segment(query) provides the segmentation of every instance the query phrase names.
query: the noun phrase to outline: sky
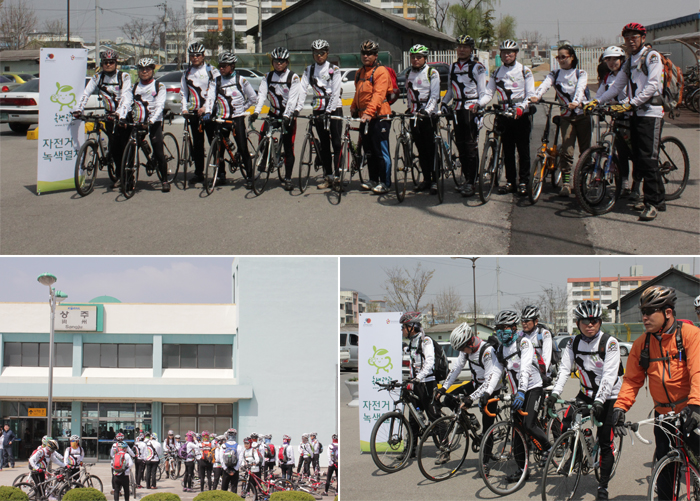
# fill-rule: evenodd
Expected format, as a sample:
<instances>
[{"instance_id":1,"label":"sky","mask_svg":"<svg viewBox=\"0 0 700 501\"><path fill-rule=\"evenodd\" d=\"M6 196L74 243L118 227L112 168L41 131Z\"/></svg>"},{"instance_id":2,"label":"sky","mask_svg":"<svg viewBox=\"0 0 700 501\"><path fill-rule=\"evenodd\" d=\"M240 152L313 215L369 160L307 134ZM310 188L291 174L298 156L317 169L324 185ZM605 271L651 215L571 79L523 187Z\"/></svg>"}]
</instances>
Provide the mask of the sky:
<instances>
[{"instance_id":1,"label":"sky","mask_svg":"<svg viewBox=\"0 0 700 501\"><path fill-rule=\"evenodd\" d=\"M561 38L577 43L586 38L606 37L612 43L624 25L630 22L636 22L646 25L668 20L698 12L698 0L675 0L661 3L657 0L585 0L501 0L497 0L496 17L509 14L515 17L517 22L516 31L518 37L524 30L539 31L553 44L557 39L557 19ZM166 0L99 0L103 12L100 23L101 29L100 38L115 38L123 35L120 27L133 18L155 19L162 10L156 7ZM94 42L95 26L95 0L70 0L71 12L71 32L80 34L87 41ZM40 25L46 20L61 18L65 19L67 0L21 0L35 7ZM185 5L185 0L167 0L168 6L177 10ZM8 2L19 0L4 0Z\"/></svg>"},{"instance_id":2,"label":"sky","mask_svg":"<svg viewBox=\"0 0 700 501\"><path fill-rule=\"evenodd\" d=\"M495 257L480 257L476 262L476 275L477 301L483 311L498 312L496 271L497 259L500 270L501 309L508 308L525 296L536 300L544 287L559 287L566 289L566 278L599 277L599 266L603 276L629 276L631 266L641 264L643 275L657 275L668 269L673 264L690 264L690 273L700 274L700 258L687 256L668 257ZM372 299L383 299L385 295L383 285L386 279L385 270L398 266L406 267L412 272L420 262L422 269L436 270L426 292L424 303L431 303L444 288L453 286L462 299L464 309L473 302L472 262L464 259L453 260L448 257L401 257L361 258L341 258L340 282L341 290L355 290Z\"/></svg>"},{"instance_id":3,"label":"sky","mask_svg":"<svg viewBox=\"0 0 700 501\"><path fill-rule=\"evenodd\" d=\"M0 302L37 302L48 301L48 288L36 281L41 273L50 273L57 277L54 287L69 295L66 302L87 302L96 297L104 295L112 296L125 303L230 303L232 299L231 278L231 268L233 257L196 257L192 258L172 257L0 257Z\"/></svg>"}]
</instances>

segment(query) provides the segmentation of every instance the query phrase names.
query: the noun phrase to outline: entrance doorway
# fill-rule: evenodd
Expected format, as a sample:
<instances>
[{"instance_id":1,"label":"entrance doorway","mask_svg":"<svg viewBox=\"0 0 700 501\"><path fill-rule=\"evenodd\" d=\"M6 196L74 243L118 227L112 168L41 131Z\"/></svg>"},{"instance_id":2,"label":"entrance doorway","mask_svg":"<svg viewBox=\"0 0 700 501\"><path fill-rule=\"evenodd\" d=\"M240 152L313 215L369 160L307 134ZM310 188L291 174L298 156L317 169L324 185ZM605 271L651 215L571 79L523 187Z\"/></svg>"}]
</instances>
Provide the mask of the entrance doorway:
<instances>
[{"instance_id":1,"label":"entrance doorway","mask_svg":"<svg viewBox=\"0 0 700 501\"><path fill-rule=\"evenodd\" d=\"M11 420L11 426L20 440L18 442L19 446L12 451L18 460L28 460L34 450L41 445L42 437L47 434L47 422L46 418L16 418Z\"/></svg>"}]
</instances>

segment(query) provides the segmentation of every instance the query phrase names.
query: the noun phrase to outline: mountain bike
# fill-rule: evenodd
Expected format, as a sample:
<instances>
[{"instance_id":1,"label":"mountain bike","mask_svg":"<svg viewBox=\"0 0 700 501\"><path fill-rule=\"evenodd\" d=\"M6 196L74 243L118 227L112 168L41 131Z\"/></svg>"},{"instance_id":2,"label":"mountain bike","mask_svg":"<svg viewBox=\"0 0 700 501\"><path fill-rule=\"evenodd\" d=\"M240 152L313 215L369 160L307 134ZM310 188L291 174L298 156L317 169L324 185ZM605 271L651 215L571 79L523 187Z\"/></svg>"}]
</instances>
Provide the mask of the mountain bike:
<instances>
[{"instance_id":1,"label":"mountain bike","mask_svg":"<svg viewBox=\"0 0 700 501\"><path fill-rule=\"evenodd\" d=\"M104 120L113 120L111 116L97 115L90 115L81 115L79 119L85 122L93 124L93 128L87 133L87 138L79 150L74 169L74 180L77 193L83 197L88 195L93 191L97 172L106 168L110 179L113 183L117 180L114 160L109 152L105 147L102 132L112 141L112 135L105 127Z\"/></svg>"},{"instance_id":2,"label":"mountain bike","mask_svg":"<svg viewBox=\"0 0 700 501\"><path fill-rule=\"evenodd\" d=\"M103 492L103 484L101 480L98 476L90 474L87 467L91 467L95 465L95 463L91 463L87 464L83 463L78 471L71 476L70 481L80 483L84 487L91 487Z\"/></svg>"},{"instance_id":3,"label":"mountain bike","mask_svg":"<svg viewBox=\"0 0 700 501\"><path fill-rule=\"evenodd\" d=\"M560 129L560 116L551 117L553 106L560 106L560 104L539 99L538 104L542 104L547 106L545 126L542 137L542 145L539 149L532 165L527 190L530 203L534 205L539 200L545 180L549 176L551 179L551 183L554 188L558 186L561 180L561 170L559 167L559 153L557 147ZM549 147L550 125L550 119L556 126L553 145Z\"/></svg>"},{"instance_id":4,"label":"mountain bike","mask_svg":"<svg viewBox=\"0 0 700 501\"><path fill-rule=\"evenodd\" d=\"M215 126L215 130L210 147L205 166L205 174L204 187L207 194L212 194L220 179L219 177L221 168L225 171L227 167L230 174L234 174L239 168L244 180L248 178L245 168L243 157L236 147L235 139L229 137L229 132L231 132L235 138L236 132L232 119L214 119ZM250 129L247 134L248 147L249 153L255 150L255 145L259 137L259 132ZM232 118L249 115L247 112Z\"/></svg>"},{"instance_id":5,"label":"mountain bike","mask_svg":"<svg viewBox=\"0 0 700 501\"><path fill-rule=\"evenodd\" d=\"M320 156L321 148L320 141L316 136L314 129L315 124L322 123L327 132L329 128L329 118L323 115L310 115L305 117L301 116L297 118L306 118L308 122L306 134L303 143L301 151L299 177L299 188L301 193L304 193L308 186L311 173L311 167L313 166L314 179L319 176L319 170L322 177L324 175L323 166Z\"/></svg>"},{"instance_id":6,"label":"mountain bike","mask_svg":"<svg viewBox=\"0 0 700 501\"><path fill-rule=\"evenodd\" d=\"M164 461L159 464L157 476L157 480L161 479L163 474L172 479L180 478L184 473L184 469L183 460L175 453L165 453Z\"/></svg>"},{"instance_id":7,"label":"mountain bike","mask_svg":"<svg viewBox=\"0 0 700 501\"><path fill-rule=\"evenodd\" d=\"M325 490L326 479L317 479L310 477L304 477L297 481L292 481L294 490L306 492L313 495L317 495ZM329 495L337 493L337 475L334 476L329 486Z\"/></svg>"},{"instance_id":8,"label":"mountain bike","mask_svg":"<svg viewBox=\"0 0 700 501\"><path fill-rule=\"evenodd\" d=\"M56 470L56 474L47 479L43 482L37 484L26 482L21 482L14 486L27 494L29 501L49 501L51 498L61 500L65 494L69 490L73 488L80 488L84 486L77 482L71 482L64 469Z\"/></svg>"},{"instance_id":9,"label":"mountain bike","mask_svg":"<svg viewBox=\"0 0 700 501\"><path fill-rule=\"evenodd\" d=\"M247 500L256 501L260 501L269 499L270 495L276 492L289 491L295 490L295 486L290 480L280 479L273 481L266 481L261 478L254 472L247 470L243 473L239 484L240 497Z\"/></svg>"},{"instance_id":10,"label":"mountain bike","mask_svg":"<svg viewBox=\"0 0 700 501\"><path fill-rule=\"evenodd\" d=\"M486 203L489 199L494 186L498 186L504 166L502 142L503 127L501 118L515 118L515 109L503 110L501 105L496 104L478 112L479 115L484 116L490 114L495 115L494 123L492 128L487 130L485 143L479 168L477 188L482 203Z\"/></svg>"},{"instance_id":11,"label":"mountain bike","mask_svg":"<svg viewBox=\"0 0 700 501\"><path fill-rule=\"evenodd\" d=\"M395 114L391 117L399 119L399 133L396 138L396 144L393 169L394 171L394 186L398 201L401 203L405 198L408 173L410 171L414 189L421 182L422 174L418 162L418 158L414 151L413 142L407 122L411 119L415 124L418 117L414 114Z\"/></svg>"},{"instance_id":12,"label":"mountain bike","mask_svg":"<svg viewBox=\"0 0 700 501\"><path fill-rule=\"evenodd\" d=\"M262 132L260 137L260 141L256 150L253 163L253 190L256 196L261 195L264 191L270 175L271 171L277 170L281 181L283 178L282 171L285 167L285 160L281 153L282 149L282 142L284 131L284 123L282 119L267 115L263 120Z\"/></svg>"},{"instance_id":13,"label":"mountain bike","mask_svg":"<svg viewBox=\"0 0 700 501\"><path fill-rule=\"evenodd\" d=\"M573 415L571 429L561 434L552 447L551 452L544 467L541 483L542 500L570 500L574 497L582 474L586 475L594 469L596 479L599 483L602 457L599 441L593 437L593 431L591 427L585 427L586 423L590 422L597 427L603 426L590 413L592 406L581 402L558 400L558 403L568 404L572 407ZM614 476L621 456L623 443L622 437L615 437L612 443L614 460L610 478ZM551 417L556 417L556 413L550 412Z\"/></svg>"},{"instance_id":14,"label":"mountain bike","mask_svg":"<svg viewBox=\"0 0 700 501\"><path fill-rule=\"evenodd\" d=\"M342 138L341 151L339 159L338 172L338 176L333 185L333 190L338 193L338 204L342 198L342 193L346 191L355 174L357 174L361 183L369 180L368 157L362 146L362 136L361 129L367 126L365 123L358 126L353 126L352 123L360 123L361 119L346 117L331 116L330 119L343 120L345 124L345 128ZM350 135L351 131L355 131L360 132L357 142L353 142Z\"/></svg>"}]
</instances>

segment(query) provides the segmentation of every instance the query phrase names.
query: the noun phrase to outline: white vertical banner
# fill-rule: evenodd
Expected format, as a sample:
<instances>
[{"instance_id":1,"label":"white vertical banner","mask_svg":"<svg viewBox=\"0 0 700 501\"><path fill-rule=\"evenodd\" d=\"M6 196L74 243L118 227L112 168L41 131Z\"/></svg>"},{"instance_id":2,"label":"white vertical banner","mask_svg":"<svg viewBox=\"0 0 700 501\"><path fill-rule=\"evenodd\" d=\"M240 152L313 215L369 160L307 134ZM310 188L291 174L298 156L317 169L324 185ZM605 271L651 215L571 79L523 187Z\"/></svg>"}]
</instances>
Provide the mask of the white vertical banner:
<instances>
[{"instance_id":1,"label":"white vertical banner","mask_svg":"<svg viewBox=\"0 0 700 501\"><path fill-rule=\"evenodd\" d=\"M87 49L57 48L42 48L40 52L40 69L39 126L37 176L37 194L44 192L75 188L74 179L74 170L77 154L85 136L83 122L72 120L71 113L81 98L84 90L87 65Z\"/></svg>"},{"instance_id":2,"label":"white vertical banner","mask_svg":"<svg viewBox=\"0 0 700 501\"><path fill-rule=\"evenodd\" d=\"M394 380L402 381L402 349L401 330L399 322L401 312L391 312L371 313L367 312L359 314L359 348L358 353L360 444L362 452L370 452L370 439L372 428L380 416L393 409L393 401L386 390L380 390L376 383L388 383Z\"/></svg>"}]
</instances>

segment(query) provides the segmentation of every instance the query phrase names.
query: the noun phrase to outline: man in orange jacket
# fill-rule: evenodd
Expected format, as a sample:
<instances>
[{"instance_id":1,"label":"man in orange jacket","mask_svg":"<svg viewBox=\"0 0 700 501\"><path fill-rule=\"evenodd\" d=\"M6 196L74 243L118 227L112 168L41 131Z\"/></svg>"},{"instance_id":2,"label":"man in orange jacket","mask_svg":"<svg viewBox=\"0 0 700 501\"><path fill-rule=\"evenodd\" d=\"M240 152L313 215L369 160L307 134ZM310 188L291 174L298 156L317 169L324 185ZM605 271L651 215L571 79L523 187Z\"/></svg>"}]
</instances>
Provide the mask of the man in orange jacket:
<instances>
[{"instance_id":1,"label":"man in orange jacket","mask_svg":"<svg viewBox=\"0 0 700 501\"><path fill-rule=\"evenodd\" d=\"M655 404L654 408L656 416L675 411L683 416L682 432L687 444L697 453L700 440L694 432L700 422L700 329L692 325L677 321L675 317L676 291L671 287L651 286L642 293L639 306L646 334L639 337L634 343L628 358L624 380L613 413L616 436L626 435L625 422L625 413L634 403L638 392L648 376L648 386ZM654 426L656 446L655 455L657 462L669 452L671 445L665 433L659 426ZM671 467L662 473L657 485L659 499L672 499L672 474ZM664 423L664 427L673 435L672 427Z\"/></svg>"},{"instance_id":2,"label":"man in orange jacket","mask_svg":"<svg viewBox=\"0 0 700 501\"><path fill-rule=\"evenodd\" d=\"M391 121L384 116L391 114L391 108L386 99L387 92L392 86L391 78L388 71L378 63L378 43L371 40L365 40L361 46L361 56L363 67L357 73L355 80L356 91L351 107L351 113L353 117L360 117L364 123L361 129L363 147L368 156L369 179L362 183L362 188L380 194L387 193L391 183L391 159L389 151L389 132L391 128Z\"/></svg>"}]
</instances>

